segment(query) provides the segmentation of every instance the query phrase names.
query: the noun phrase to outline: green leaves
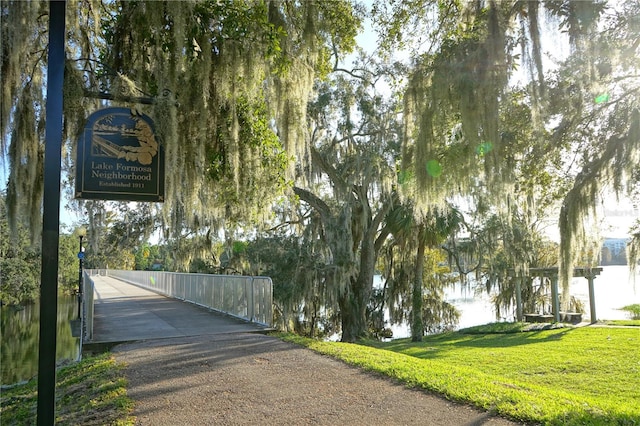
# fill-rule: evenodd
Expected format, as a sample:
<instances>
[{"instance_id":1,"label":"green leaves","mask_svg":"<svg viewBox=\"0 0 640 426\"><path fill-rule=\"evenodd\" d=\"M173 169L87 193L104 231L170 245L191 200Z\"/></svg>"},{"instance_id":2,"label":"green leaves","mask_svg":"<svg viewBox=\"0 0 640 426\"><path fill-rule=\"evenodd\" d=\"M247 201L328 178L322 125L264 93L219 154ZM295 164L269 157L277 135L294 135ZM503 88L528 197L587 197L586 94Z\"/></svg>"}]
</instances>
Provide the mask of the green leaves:
<instances>
[{"instance_id":1,"label":"green leaves","mask_svg":"<svg viewBox=\"0 0 640 426\"><path fill-rule=\"evenodd\" d=\"M38 298L40 285L40 272L41 254L37 246L32 246L29 233L25 225L23 217L17 218L15 236L10 233L5 201L6 197L5 192L0 192L0 299L3 304L17 305L34 301Z\"/></svg>"}]
</instances>

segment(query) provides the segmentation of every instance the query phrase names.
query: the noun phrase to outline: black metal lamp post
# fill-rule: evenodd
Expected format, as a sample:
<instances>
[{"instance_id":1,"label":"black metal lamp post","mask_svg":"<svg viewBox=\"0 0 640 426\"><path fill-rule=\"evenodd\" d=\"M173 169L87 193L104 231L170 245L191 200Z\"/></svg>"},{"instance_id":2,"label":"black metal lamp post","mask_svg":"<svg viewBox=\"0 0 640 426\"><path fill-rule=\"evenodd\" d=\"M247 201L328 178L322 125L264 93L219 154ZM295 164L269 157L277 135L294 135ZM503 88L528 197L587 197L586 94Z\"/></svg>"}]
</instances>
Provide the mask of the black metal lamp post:
<instances>
[{"instance_id":1,"label":"black metal lamp post","mask_svg":"<svg viewBox=\"0 0 640 426\"><path fill-rule=\"evenodd\" d=\"M83 226L78 229L79 241L79 250L78 254L79 264L78 294L78 319L81 319L81 315L83 295L83 287L82 283L83 279L83 271L84 249L82 243L83 239L86 235L86 230Z\"/></svg>"}]
</instances>

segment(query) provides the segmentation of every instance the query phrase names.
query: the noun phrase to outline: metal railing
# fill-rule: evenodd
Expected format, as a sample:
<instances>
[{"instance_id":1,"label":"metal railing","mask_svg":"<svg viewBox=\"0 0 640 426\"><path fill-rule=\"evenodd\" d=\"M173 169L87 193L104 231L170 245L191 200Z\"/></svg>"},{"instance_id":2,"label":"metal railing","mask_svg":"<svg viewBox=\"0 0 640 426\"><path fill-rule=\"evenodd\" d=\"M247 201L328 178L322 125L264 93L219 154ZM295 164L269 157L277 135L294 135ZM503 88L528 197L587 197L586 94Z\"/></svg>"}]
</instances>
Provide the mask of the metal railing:
<instances>
[{"instance_id":1,"label":"metal railing","mask_svg":"<svg viewBox=\"0 0 640 426\"><path fill-rule=\"evenodd\" d=\"M271 327L273 323L273 312L272 308L273 286L270 277L179 273L152 271L140 271L106 270L107 275L166 296L172 297L255 323Z\"/></svg>"}]
</instances>

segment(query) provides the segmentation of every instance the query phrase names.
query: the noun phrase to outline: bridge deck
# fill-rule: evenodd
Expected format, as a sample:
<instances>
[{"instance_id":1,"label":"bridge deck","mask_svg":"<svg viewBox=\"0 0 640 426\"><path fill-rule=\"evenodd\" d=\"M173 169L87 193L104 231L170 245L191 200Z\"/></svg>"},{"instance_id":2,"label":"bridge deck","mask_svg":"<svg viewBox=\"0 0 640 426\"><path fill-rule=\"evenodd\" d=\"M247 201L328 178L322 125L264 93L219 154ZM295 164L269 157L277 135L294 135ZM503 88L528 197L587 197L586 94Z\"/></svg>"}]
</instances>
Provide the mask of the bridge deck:
<instances>
[{"instance_id":1,"label":"bridge deck","mask_svg":"<svg viewBox=\"0 0 640 426\"><path fill-rule=\"evenodd\" d=\"M94 276L95 290L93 340L89 343L99 343L118 342L227 333L256 332L267 330L259 325L250 323L188 303L166 297L110 277L102 276Z\"/></svg>"}]
</instances>

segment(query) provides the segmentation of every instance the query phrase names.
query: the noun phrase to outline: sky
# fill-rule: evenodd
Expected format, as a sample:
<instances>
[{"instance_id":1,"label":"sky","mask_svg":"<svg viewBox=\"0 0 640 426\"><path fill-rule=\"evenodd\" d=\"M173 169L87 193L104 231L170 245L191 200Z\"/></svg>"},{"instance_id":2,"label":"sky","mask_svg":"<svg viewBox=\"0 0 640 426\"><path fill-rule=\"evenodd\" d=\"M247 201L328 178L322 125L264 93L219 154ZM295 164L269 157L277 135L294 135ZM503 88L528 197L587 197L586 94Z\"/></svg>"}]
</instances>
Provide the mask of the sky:
<instances>
[{"instance_id":1,"label":"sky","mask_svg":"<svg viewBox=\"0 0 640 426\"><path fill-rule=\"evenodd\" d=\"M630 228L636 220L640 219L640 209L632 204L631 200L627 199L621 199L617 201L612 196L604 209L604 219L601 233L604 238L628 238Z\"/></svg>"}]
</instances>

